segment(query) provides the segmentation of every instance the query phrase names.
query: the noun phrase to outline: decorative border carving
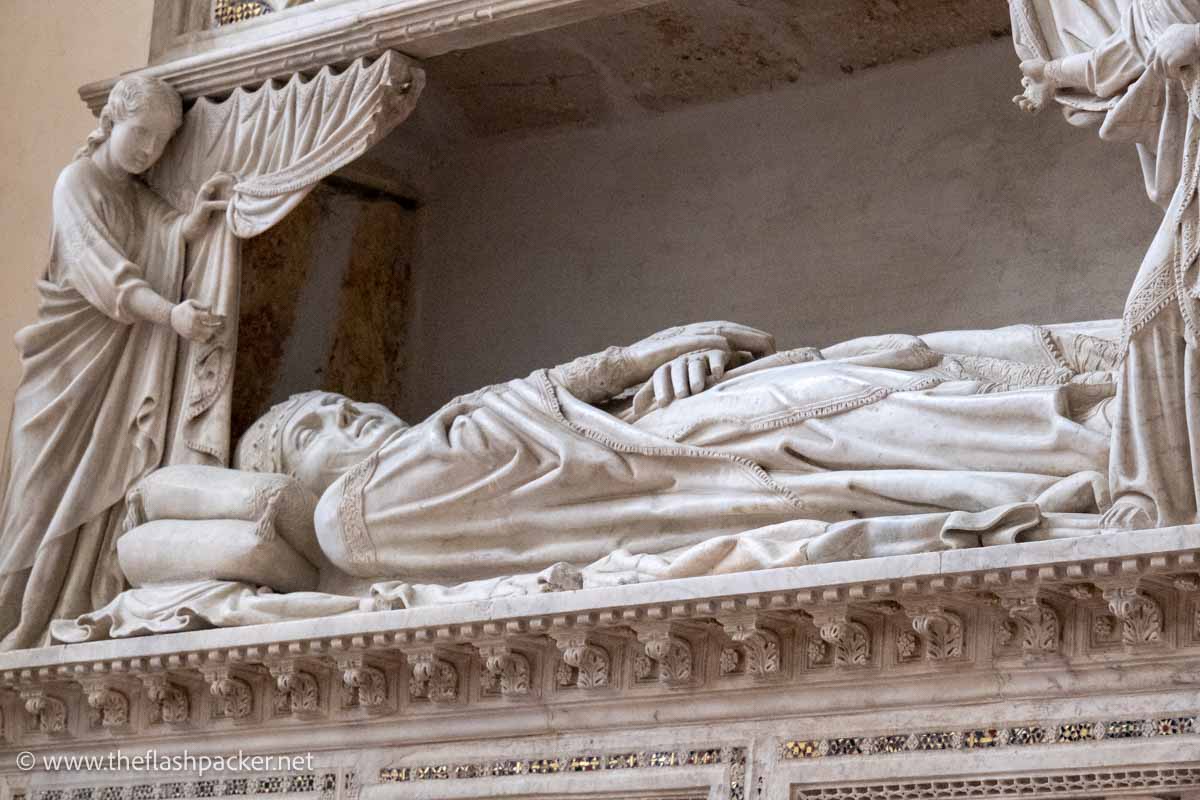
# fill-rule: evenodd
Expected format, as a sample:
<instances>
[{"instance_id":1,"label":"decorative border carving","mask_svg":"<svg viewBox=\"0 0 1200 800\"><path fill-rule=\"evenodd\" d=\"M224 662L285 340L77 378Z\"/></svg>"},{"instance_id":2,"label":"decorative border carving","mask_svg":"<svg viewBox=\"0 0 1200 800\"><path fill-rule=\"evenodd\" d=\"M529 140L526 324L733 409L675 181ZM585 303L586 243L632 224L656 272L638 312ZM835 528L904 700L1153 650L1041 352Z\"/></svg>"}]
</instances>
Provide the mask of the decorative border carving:
<instances>
[{"instance_id":1,"label":"decorative border carving","mask_svg":"<svg viewBox=\"0 0 1200 800\"><path fill-rule=\"evenodd\" d=\"M483 760L384 768L379 771L379 783L396 783L441 780L452 780L624 770L730 764L730 780L739 790L744 779L746 760L746 749L742 747L713 747L701 749L628 751L617 753L584 753L565 756L560 755L513 759Z\"/></svg>"},{"instance_id":2,"label":"decorative border carving","mask_svg":"<svg viewBox=\"0 0 1200 800\"><path fill-rule=\"evenodd\" d=\"M1134 790L1151 791L1200 786L1200 767L1165 768L1135 769L1092 769L1061 774L1005 776L983 779L944 779L858 786L839 785L823 787L793 786L790 800L957 800L961 798L984 798L995 799L1053 795L1088 796L1102 796Z\"/></svg>"},{"instance_id":3,"label":"decorative border carving","mask_svg":"<svg viewBox=\"0 0 1200 800\"><path fill-rule=\"evenodd\" d=\"M1102 740L1173 736L1189 736L1200 734L1200 718L1192 715L1129 720L1059 722L971 729L931 731L814 739L798 739L785 741L781 746L781 757L785 760L922 752L1067 744Z\"/></svg>"}]
</instances>

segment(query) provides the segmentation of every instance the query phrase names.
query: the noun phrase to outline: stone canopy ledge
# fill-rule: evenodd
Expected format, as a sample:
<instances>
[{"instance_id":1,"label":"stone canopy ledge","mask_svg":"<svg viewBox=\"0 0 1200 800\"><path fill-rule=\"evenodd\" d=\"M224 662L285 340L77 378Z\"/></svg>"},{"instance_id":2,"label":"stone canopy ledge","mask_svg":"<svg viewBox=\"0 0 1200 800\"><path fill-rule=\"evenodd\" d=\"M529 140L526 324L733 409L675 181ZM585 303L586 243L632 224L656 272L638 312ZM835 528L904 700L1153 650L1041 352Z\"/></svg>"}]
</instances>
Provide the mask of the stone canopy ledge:
<instances>
[{"instance_id":1,"label":"stone canopy ledge","mask_svg":"<svg viewBox=\"0 0 1200 800\"><path fill-rule=\"evenodd\" d=\"M355 614L338 617L75 644L0 653L0 672L6 685L28 679L70 675L75 664L113 665L129 659L170 657L205 652L208 659L238 648L268 644L289 648L339 649L428 643L451 644L491 635L534 633L716 617L735 612L793 611L814 619L828 611L845 614L855 606L895 611L890 604L955 598L990 605L1014 593L1063 592L1077 599L1139 589L1159 581L1200 591L1200 526L1179 527L1010 545L975 548L652 582L633 585L512 597L457 604Z\"/></svg>"},{"instance_id":2,"label":"stone canopy ledge","mask_svg":"<svg viewBox=\"0 0 1200 800\"><path fill-rule=\"evenodd\" d=\"M420 59L640 7L654 0L454 0L322 0L224 27L179 35L168 41L156 64L130 73L166 80L187 100L203 96L219 98L237 88L314 71L326 65L337 66L392 50ZM79 91L81 99L98 115L119 76L84 85Z\"/></svg>"},{"instance_id":3,"label":"stone canopy ledge","mask_svg":"<svg viewBox=\"0 0 1200 800\"><path fill-rule=\"evenodd\" d=\"M1176 712L1179 687L1200 683L1193 664L1200 649L1200 529L1193 526L694 578L253 626L67 645L0 654L0 700L6 723L1 746L163 735L179 725L216 735L230 726L269 726L280 744L278 725L305 722L293 731L298 746L312 723L379 722L380 728L356 728L356 737L404 738L396 725L421 733L441 718L457 730L502 728L511 735L545 732L547 710L559 706L581 730L625 718L721 719L733 715L859 714L886 706L935 708L946 703L1039 702L1087 697L1113 704L1114 669L1139 707L1159 696L1152 713ZM689 702L673 711L665 698L686 690Z\"/></svg>"}]
</instances>

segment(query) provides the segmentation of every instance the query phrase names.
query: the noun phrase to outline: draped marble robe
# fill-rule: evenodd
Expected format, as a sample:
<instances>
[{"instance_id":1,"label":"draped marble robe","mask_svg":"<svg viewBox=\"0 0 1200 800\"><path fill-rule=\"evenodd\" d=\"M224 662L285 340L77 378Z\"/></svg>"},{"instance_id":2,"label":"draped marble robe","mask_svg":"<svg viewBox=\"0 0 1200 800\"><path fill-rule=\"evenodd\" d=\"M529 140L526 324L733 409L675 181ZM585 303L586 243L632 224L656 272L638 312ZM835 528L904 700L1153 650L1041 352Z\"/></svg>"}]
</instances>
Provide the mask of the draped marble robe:
<instances>
[{"instance_id":1,"label":"draped marble robe","mask_svg":"<svg viewBox=\"0 0 1200 800\"><path fill-rule=\"evenodd\" d=\"M276 594L250 583L214 577L174 584L153 583L126 591L108 605L72 620L55 621L54 637L67 642L300 619L386 608L468 602L581 584L589 587L1093 534L1108 497L1104 478L1118 321L1042 327L1021 325L996 330L868 337L829 347L788 350L735 370L709 390L641 415L590 404L588 387L566 388L550 369L455 399L420 424L397 434L326 490L313 520L321 549L337 567L365 580L347 583L342 575L321 575L325 591ZM187 510L159 497L155 519L196 518L197 504Z\"/></svg>"},{"instance_id":2,"label":"draped marble robe","mask_svg":"<svg viewBox=\"0 0 1200 800\"><path fill-rule=\"evenodd\" d=\"M1070 327L1060 337L1032 325L978 334L946 333L925 337L893 336L863 338L821 351L809 348L773 356L699 394L630 420L585 402L546 371L458 398L418 425L398 434L326 490L314 515L321 548L337 568L361 577L396 577L408 584L446 584L537 572L560 561L612 572L614 553L681 556L691 547L786 523L793 562L804 563L804 541L826 533L832 524L869 522L875 532L857 557L953 547L942 533L950 514L1016 510L1022 530L1038 523L1041 511L1095 515L1108 504L1104 477L1110 432L1102 408L1111 391L1112 343ZM406 604L488 596L497 586L478 586L447 595L434 589L397 589ZM999 516L993 536L978 543L1012 540L1016 530ZM1066 356L1090 351L1104 358Z\"/></svg>"},{"instance_id":3,"label":"draped marble robe","mask_svg":"<svg viewBox=\"0 0 1200 800\"><path fill-rule=\"evenodd\" d=\"M423 72L392 51L371 62L359 61L337 74L328 67L309 80L298 75L280 88L267 83L252 93L240 89L222 103L198 100L147 180L111 181L85 157L65 168L55 189L51 260L40 286L39 320L17 335L24 374L16 395L9 438L0 537L0 649L31 647L45 641L50 618L75 615L108 602L124 587L114 553L126 492L142 477L164 463L226 464L240 283L239 239L259 234L284 217L317 182L363 153L409 115L423 86ZM196 299L227 318L223 333L209 344L182 343L170 328L133 320L122 299L142 280L168 300ZM190 208L200 184L220 170L237 176L224 225L214 226L202 240L185 248L180 235L181 211Z\"/></svg>"},{"instance_id":4,"label":"draped marble robe","mask_svg":"<svg viewBox=\"0 0 1200 800\"><path fill-rule=\"evenodd\" d=\"M1063 76L1079 90L1059 92L1057 101L1099 123L1101 138L1136 143L1150 199L1165 208L1165 214L1136 275L1124 310L1121 343L1122 364L1110 461L1110 484L1114 502L1133 505L1145 511L1144 524L1158 527L1200 522L1200 366L1196 349L1200 344L1200 207L1197 201L1197 182L1200 165L1200 67L1190 67L1182 80L1169 80L1148 69L1147 60L1159 36L1172 24L1200 24L1200 3L1195 0L1133 0L1114 5L1110 0L1013 0L1012 6L1016 49L1021 58L1057 59Z\"/></svg>"}]
</instances>

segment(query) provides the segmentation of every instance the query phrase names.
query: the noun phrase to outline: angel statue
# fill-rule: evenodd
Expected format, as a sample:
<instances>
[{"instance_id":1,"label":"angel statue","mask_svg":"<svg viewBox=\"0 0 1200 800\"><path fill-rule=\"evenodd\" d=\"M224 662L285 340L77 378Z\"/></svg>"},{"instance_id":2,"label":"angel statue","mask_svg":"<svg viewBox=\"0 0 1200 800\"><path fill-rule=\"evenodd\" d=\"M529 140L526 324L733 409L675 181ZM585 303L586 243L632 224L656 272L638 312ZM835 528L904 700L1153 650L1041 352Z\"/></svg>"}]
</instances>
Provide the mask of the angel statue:
<instances>
[{"instance_id":1,"label":"angel statue","mask_svg":"<svg viewBox=\"0 0 1200 800\"><path fill-rule=\"evenodd\" d=\"M169 85L151 78L129 77L115 85L94 132L54 186L50 261L38 286L41 299L38 321L17 334L24 375L15 396L0 539L0 612L5 648L35 643L50 618L121 590L110 552L125 493L136 479L159 464L163 451L178 337L204 343L221 331L223 318L195 299L181 299L185 244L201 237L212 213L225 210L227 202L213 198L230 184L230 176L216 175L202 185L188 214L180 214L138 178L157 162L182 120L181 98Z\"/></svg>"},{"instance_id":2,"label":"angel statue","mask_svg":"<svg viewBox=\"0 0 1200 800\"><path fill-rule=\"evenodd\" d=\"M1061 104L1072 122L1099 124L1101 138L1137 144L1150 198L1166 210L1138 271L1124 309L1120 345L1119 389L1114 403L1109 475L1113 503L1101 522L1103 529L1126 530L1200 523L1200 337L1200 206L1196 195L1200 152L1200 0L1012 0L1013 34L1024 77L1025 92L1013 99L1022 109L1035 113L1053 100Z\"/></svg>"},{"instance_id":3,"label":"angel statue","mask_svg":"<svg viewBox=\"0 0 1200 800\"><path fill-rule=\"evenodd\" d=\"M250 92L238 90L224 102L197 101L185 115L180 95L160 79L135 75L117 81L85 146L59 176L53 192L53 224L49 262L39 284L39 318L15 337L23 368L8 439L0 533L0 649L30 647L46 641L49 621L107 603L125 587L114 549L125 514L125 495L140 479L164 464L226 465L229 457L231 379L236 342L240 261L237 240L263 232L299 202L315 183L364 151L410 112L422 76L391 52L374 62Z\"/></svg>"}]
</instances>

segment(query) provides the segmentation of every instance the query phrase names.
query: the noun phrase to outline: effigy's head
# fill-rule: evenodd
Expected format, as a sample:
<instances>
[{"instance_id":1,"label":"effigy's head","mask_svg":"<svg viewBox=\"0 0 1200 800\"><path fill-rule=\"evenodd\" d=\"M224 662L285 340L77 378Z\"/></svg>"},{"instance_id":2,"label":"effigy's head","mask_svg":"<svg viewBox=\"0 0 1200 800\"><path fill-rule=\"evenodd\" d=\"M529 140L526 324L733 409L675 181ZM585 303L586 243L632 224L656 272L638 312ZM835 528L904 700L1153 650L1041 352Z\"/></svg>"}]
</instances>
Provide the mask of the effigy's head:
<instances>
[{"instance_id":1,"label":"effigy's head","mask_svg":"<svg viewBox=\"0 0 1200 800\"><path fill-rule=\"evenodd\" d=\"M99 126L90 136L80 155L89 155L106 142L114 159L123 170L132 174L139 174L146 171L158 161L170 139L183 122L182 99L170 85L159 79L139 76L131 76L122 79L114 86L101 113Z\"/></svg>"},{"instance_id":2,"label":"effigy's head","mask_svg":"<svg viewBox=\"0 0 1200 800\"><path fill-rule=\"evenodd\" d=\"M381 405L355 402L339 394L319 391L297 394L268 410L240 439L232 461L235 469L290 474L319 496L341 475L376 451L391 437L409 426Z\"/></svg>"}]
</instances>

